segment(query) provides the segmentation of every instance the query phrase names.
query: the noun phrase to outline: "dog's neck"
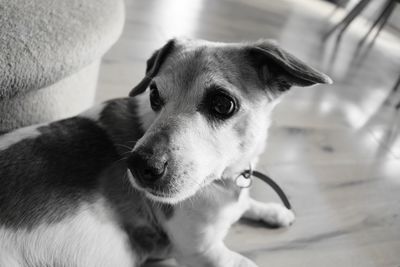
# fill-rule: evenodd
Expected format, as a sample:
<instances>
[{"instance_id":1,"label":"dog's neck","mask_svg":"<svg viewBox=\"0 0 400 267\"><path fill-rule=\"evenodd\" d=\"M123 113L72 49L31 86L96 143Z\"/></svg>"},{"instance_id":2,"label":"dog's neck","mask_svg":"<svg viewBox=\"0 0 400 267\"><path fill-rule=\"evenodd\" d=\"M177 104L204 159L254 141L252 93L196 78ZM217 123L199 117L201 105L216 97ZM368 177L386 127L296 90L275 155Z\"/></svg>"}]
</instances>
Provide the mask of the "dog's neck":
<instances>
[{"instance_id":1,"label":"dog's neck","mask_svg":"<svg viewBox=\"0 0 400 267\"><path fill-rule=\"evenodd\" d=\"M267 128L264 135L262 135L256 145L250 150L242 157L232 164L231 164L226 168L225 169L221 177L224 179L235 179L242 173L250 168L254 168L257 164L260 156L263 152L265 147L268 134L269 123L268 122Z\"/></svg>"}]
</instances>

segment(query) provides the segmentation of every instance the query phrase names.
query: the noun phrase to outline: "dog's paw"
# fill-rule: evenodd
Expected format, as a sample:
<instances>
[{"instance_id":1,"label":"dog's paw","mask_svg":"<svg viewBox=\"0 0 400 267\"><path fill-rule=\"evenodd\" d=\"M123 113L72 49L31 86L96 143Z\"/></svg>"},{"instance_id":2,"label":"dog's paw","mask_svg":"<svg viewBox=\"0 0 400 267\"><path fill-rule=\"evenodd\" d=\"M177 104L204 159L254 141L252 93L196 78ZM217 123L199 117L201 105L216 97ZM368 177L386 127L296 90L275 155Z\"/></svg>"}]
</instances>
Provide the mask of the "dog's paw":
<instances>
[{"instance_id":1,"label":"dog's paw","mask_svg":"<svg viewBox=\"0 0 400 267\"><path fill-rule=\"evenodd\" d=\"M288 209L285 207L281 207L280 211L278 211L277 218L277 225L284 227L288 227L288 226L292 225L295 220L295 215L293 211Z\"/></svg>"},{"instance_id":2,"label":"dog's paw","mask_svg":"<svg viewBox=\"0 0 400 267\"><path fill-rule=\"evenodd\" d=\"M294 223L295 217L295 215L292 210L290 210L283 206L279 204L273 203L271 203L264 207L264 209L261 214L262 215L260 219L265 223L273 227L287 227Z\"/></svg>"},{"instance_id":3,"label":"dog's paw","mask_svg":"<svg viewBox=\"0 0 400 267\"><path fill-rule=\"evenodd\" d=\"M241 257L238 261L237 260L233 266L234 267L258 267L254 262L249 259L245 258L246 257Z\"/></svg>"}]
</instances>

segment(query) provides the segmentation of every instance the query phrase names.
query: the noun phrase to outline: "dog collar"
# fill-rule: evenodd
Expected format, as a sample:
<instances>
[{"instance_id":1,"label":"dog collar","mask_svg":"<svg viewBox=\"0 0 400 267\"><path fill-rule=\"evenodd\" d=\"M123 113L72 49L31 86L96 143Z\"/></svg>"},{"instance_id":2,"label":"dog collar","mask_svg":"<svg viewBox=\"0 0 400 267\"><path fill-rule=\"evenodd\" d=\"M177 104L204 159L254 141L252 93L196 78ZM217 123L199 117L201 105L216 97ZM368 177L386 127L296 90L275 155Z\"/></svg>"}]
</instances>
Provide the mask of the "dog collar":
<instances>
[{"instance_id":1,"label":"dog collar","mask_svg":"<svg viewBox=\"0 0 400 267\"><path fill-rule=\"evenodd\" d=\"M249 188L252 184L252 178L254 177L258 178L267 184L276 192L287 209L291 209L291 205L286 195L279 185L268 176L258 171L254 170L253 169L251 165L250 165L249 169L248 169L244 171L235 179L236 185L242 188Z\"/></svg>"}]
</instances>

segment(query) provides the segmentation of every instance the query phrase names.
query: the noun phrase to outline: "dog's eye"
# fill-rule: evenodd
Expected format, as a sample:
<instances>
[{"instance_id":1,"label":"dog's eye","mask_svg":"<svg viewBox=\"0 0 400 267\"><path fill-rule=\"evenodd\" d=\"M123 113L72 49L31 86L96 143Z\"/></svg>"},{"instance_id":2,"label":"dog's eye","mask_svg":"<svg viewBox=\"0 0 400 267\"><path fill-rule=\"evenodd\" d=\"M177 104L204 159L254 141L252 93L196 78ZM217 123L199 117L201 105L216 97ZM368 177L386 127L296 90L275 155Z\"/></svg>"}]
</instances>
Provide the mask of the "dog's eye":
<instances>
[{"instance_id":1,"label":"dog's eye","mask_svg":"<svg viewBox=\"0 0 400 267\"><path fill-rule=\"evenodd\" d=\"M213 96L211 100L211 112L220 117L225 118L232 116L236 109L236 105L234 99L229 96L225 94L220 93Z\"/></svg>"},{"instance_id":2,"label":"dog's eye","mask_svg":"<svg viewBox=\"0 0 400 267\"><path fill-rule=\"evenodd\" d=\"M163 101L160 96L157 88L155 84L151 84L150 87L150 102L151 106L154 111L159 111L163 105Z\"/></svg>"}]
</instances>

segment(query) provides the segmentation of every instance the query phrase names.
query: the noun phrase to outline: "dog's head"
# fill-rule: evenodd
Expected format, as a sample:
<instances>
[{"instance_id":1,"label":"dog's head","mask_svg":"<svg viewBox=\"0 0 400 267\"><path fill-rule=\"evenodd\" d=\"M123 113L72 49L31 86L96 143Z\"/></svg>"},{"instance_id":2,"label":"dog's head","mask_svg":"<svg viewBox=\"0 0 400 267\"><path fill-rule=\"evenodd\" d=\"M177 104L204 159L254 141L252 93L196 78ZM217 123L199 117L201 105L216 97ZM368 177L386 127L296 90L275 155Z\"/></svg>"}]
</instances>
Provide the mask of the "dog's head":
<instances>
[{"instance_id":1,"label":"dog's head","mask_svg":"<svg viewBox=\"0 0 400 267\"><path fill-rule=\"evenodd\" d=\"M130 178L134 186L145 191L148 197L162 202L175 203L195 194L198 190L214 180L223 177L232 177L242 171L262 152L269 124L269 114L280 98L291 86L308 86L318 83L331 83L330 78L307 65L280 48L273 42L264 40L253 43L234 43L230 44L193 40L179 40L173 39L154 53L147 63L146 77L132 91L129 95L138 97L140 102L139 112L145 132L144 136L138 141L127 161L131 174Z\"/></svg>"}]
</instances>

